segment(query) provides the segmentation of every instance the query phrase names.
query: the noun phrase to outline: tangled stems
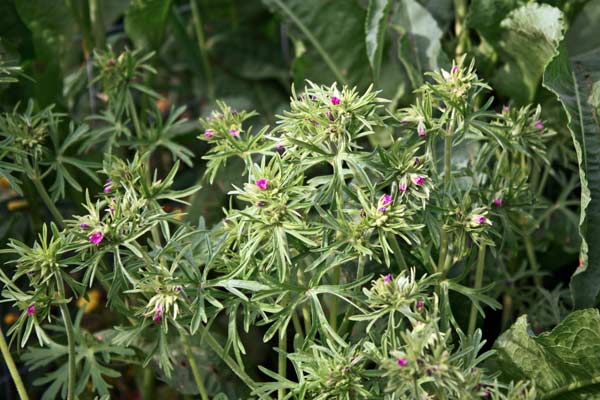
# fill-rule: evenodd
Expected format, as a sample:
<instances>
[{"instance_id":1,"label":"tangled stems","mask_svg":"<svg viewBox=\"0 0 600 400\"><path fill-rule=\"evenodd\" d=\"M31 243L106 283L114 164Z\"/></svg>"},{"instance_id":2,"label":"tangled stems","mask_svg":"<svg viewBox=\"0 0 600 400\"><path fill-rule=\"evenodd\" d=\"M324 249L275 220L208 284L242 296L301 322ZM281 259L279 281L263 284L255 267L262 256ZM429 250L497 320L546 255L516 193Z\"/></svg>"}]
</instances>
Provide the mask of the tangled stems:
<instances>
[{"instance_id":1,"label":"tangled stems","mask_svg":"<svg viewBox=\"0 0 600 400\"><path fill-rule=\"evenodd\" d=\"M74 400L75 377L75 347L73 325L67 304L63 302L60 306L61 313L63 317L67 338L68 350L68 385L67 400ZM65 299L64 281L58 272L57 277L57 287L60 298Z\"/></svg>"},{"instance_id":2,"label":"tangled stems","mask_svg":"<svg viewBox=\"0 0 600 400\"><path fill-rule=\"evenodd\" d=\"M2 331L0 327L0 352L1 352L7 367L8 368L14 383L20 396L21 400L28 400L29 398L26 391L17 368L11 354Z\"/></svg>"},{"instance_id":3,"label":"tangled stems","mask_svg":"<svg viewBox=\"0 0 600 400\"><path fill-rule=\"evenodd\" d=\"M190 365L195 382L202 400L208 400L209 398L207 393L201 376L199 371L198 366L194 357L192 351L187 335L182 333L180 336L185 350L186 356Z\"/></svg>"}]
</instances>

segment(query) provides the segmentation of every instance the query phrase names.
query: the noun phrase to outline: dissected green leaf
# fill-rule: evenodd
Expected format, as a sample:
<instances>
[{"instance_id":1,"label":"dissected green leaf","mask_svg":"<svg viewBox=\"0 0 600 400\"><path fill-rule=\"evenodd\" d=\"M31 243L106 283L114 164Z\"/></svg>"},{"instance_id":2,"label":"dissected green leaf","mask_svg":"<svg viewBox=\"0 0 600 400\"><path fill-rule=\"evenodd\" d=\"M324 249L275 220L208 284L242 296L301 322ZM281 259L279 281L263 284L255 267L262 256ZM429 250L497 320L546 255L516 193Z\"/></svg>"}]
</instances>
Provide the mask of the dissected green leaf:
<instances>
[{"instance_id":1,"label":"dissected green leaf","mask_svg":"<svg viewBox=\"0 0 600 400\"><path fill-rule=\"evenodd\" d=\"M600 125L597 113L597 106L592 103L594 88L600 81L600 48L569 59L566 48L562 47L559 54L549 65L544 75L544 86L553 92L562 104L568 119L568 127L572 135L578 159L581 188L581 203L580 234L582 239L581 254L581 266L572 277L571 287L576 307L580 308L593 306L600 289L600 246L597 245L600 239L600 158Z\"/></svg>"},{"instance_id":2,"label":"dissected green leaf","mask_svg":"<svg viewBox=\"0 0 600 400\"><path fill-rule=\"evenodd\" d=\"M589 309L574 312L550 332L534 337L529 330L526 316L521 316L511 328L499 337L494 346L496 353L493 362L502 372L501 379L506 380L532 380L535 384L540 400L554 399L559 400L595 399L600 391L600 315L597 309Z\"/></svg>"}]
</instances>

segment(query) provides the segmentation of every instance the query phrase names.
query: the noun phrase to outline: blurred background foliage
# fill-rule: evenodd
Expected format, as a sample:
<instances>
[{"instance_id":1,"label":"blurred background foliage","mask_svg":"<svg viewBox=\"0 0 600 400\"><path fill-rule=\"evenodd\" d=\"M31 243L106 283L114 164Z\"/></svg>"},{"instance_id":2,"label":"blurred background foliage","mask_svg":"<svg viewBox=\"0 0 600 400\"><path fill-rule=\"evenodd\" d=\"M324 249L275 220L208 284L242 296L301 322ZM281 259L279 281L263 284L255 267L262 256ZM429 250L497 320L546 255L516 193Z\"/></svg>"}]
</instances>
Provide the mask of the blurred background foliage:
<instances>
[{"instance_id":1,"label":"blurred background foliage","mask_svg":"<svg viewBox=\"0 0 600 400\"><path fill-rule=\"evenodd\" d=\"M142 92L136 102L146 109L156 106L166 117L173 106L185 106L186 123L176 125L175 140L194 154L194 164L181 170L175 187L187 187L198 181L205 167L201 158L207 146L195 139L201 129L196 118L209 115L219 99L238 109L256 109L260 115L253 120L254 129L275 124L275 116L288 105L292 84L301 89L306 79L327 85L335 81L364 89L373 84L390 102L390 110L411 104L414 89L424 83L424 72L448 67L454 57L464 54L474 58L480 75L495 88L495 109L534 102L542 105L544 118L559 133L548 151L553 168L538 173L539 206L537 231L531 233L530 243L514 243L510 260L501 260L490 278L500 282L496 295L510 301L509 315L486 318L486 332L491 340L521 313L528 313L535 328L541 331L558 322L572 305L567 285L577 266L581 242L578 234L580 189L577 159L566 115L556 95L541 85L545 70L558 51L573 56L587 54L600 47L597 23L600 18L600 1L588 0L550 0L537 2L520 0L235 0L5 0L0 2L0 78L4 68L22 66L22 77L11 85L0 79L0 111L8 111L31 100L38 110L54 103L54 111L66 113L76 123L88 123L93 130L98 123L89 116L99 113L107 94L99 91L93 62L96 51L111 46L117 54L125 48L156 52L149 62L158 73L142 76L143 84L161 95L158 100ZM50 219L28 183L23 182L23 196L2 181L0 237L3 246L10 236L29 243L44 220ZM231 184L242 181L241 164L231 163L218 175L213 185L203 182L205 188L192 198L187 217L194 224L203 216L209 226L221 220ZM543 287L517 291L519 280L529 279L526 266L535 263L543 273ZM74 212L83 199L82 193L69 187L60 207ZM102 306L88 307L82 323L101 326ZM99 184L79 171L74 176L83 188L98 190ZM156 152L152 164L160 170L171 158L167 149ZM14 315L2 309L3 325L9 325ZM600 103L600 84L589 92ZM175 386L184 385L187 378L175 375ZM228 384L222 374L212 384ZM100 152L93 161L101 162ZM102 304L100 292L95 301Z\"/></svg>"}]
</instances>

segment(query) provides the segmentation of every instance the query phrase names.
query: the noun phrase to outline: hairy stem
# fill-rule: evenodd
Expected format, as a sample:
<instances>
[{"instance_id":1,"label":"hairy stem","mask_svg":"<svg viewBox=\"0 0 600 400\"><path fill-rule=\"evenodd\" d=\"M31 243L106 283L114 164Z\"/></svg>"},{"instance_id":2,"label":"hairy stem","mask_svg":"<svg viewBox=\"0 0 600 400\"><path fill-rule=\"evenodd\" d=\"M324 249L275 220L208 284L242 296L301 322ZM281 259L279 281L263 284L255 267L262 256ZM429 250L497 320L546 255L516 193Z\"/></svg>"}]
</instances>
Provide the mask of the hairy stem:
<instances>
[{"instance_id":1,"label":"hairy stem","mask_svg":"<svg viewBox=\"0 0 600 400\"><path fill-rule=\"evenodd\" d=\"M482 287L483 276L485 265L486 244L482 244L479 249L476 270L474 289L478 290ZM474 302L471 306L470 316L468 328L468 335L471 336L474 332L476 327L477 317L477 308Z\"/></svg>"},{"instance_id":2,"label":"hairy stem","mask_svg":"<svg viewBox=\"0 0 600 400\"><path fill-rule=\"evenodd\" d=\"M0 326L0 351L4 359L6 365L9 370L11 376L16 387L21 400L28 400L29 398L26 391L23 383L17 368L11 354L6 341L3 332Z\"/></svg>"},{"instance_id":3,"label":"hairy stem","mask_svg":"<svg viewBox=\"0 0 600 400\"><path fill-rule=\"evenodd\" d=\"M197 0L190 0L192 12L192 18L195 32L201 56L208 89L208 96L211 101L215 101L215 87L212 70L210 64L207 52L207 47L203 29L202 22Z\"/></svg>"},{"instance_id":4,"label":"hairy stem","mask_svg":"<svg viewBox=\"0 0 600 400\"><path fill-rule=\"evenodd\" d=\"M68 307L66 303L61 303L59 307L63 318L67 337L68 353L68 376L67 399L72 400L76 397L74 393L76 373L75 366L75 345L73 325ZM61 275L57 272L57 287L60 298L65 299L66 298L65 294L64 283Z\"/></svg>"},{"instance_id":5,"label":"hairy stem","mask_svg":"<svg viewBox=\"0 0 600 400\"><path fill-rule=\"evenodd\" d=\"M188 336L185 334L181 334L181 338L189 364L191 368L193 377L197 387L202 400L208 400L209 398L207 393L201 376L194 356L189 342Z\"/></svg>"}]
</instances>

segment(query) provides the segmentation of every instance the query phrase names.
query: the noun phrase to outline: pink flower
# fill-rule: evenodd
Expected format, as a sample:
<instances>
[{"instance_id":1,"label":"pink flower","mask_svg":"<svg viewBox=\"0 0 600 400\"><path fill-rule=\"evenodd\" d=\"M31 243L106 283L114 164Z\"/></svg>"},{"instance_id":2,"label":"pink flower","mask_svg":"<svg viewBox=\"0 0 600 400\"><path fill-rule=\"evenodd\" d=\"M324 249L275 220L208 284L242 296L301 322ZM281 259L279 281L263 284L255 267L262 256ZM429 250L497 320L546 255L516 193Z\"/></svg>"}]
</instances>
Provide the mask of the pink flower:
<instances>
[{"instance_id":1,"label":"pink flower","mask_svg":"<svg viewBox=\"0 0 600 400\"><path fill-rule=\"evenodd\" d=\"M162 306L161 304L157 304L156 310L154 314L153 319L155 323L160 323L162 318L163 311Z\"/></svg>"},{"instance_id":2,"label":"pink flower","mask_svg":"<svg viewBox=\"0 0 600 400\"><path fill-rule=\"evenodd\" d=\"M425 178L426 177L420 176L415 176L411 178L413 179L411 180L415 183L413 184L419 185L419 186L424 184Z\"/></svg>"},{"instance_id":3,"label":"pink flower","mask_svg":"<svg viewBox=\"0 0 600 400\"><path fill-rule=\"evenodd\" d=\"M535 121L535 127L539 129L539 130L543 130L544 129L544 125L541 120L540 122L539 119L536 123Z\"/></svg>"},{"instance_id":4,"label":"pink flower","mask_svg":"<svg viewBox=\"0 0 600 400\"><path fill-rule=\"evenodd\" d=\"M277 151L281 151L285 150L285 146L283 144L279 143L278 143L275 148L276 148Z\"/></svg>"},{"instance_id":5,"label":"pink flower","mask_svg":"<svg viewBox=\"0 0 600 400\"><path fill-rule=\"evenodd\" d=\"M103 233L100 231L99 231L92 233L89 237L89 241L94 244L97 245L99 245L103 239Z\"/></svg>"},{"instance_id":6,"label":"pink flower","mask_svg":"<svg viewBox=\"0 0 600 400\"><path fill-rule=\"evenodd\" d=\"M214 134L214 130L212 129L208 129L204 131L204 136L206 139L210 139L212 138Z\"/></svg>"},{"instance_id":7,"label":"pink flower","mask_svg":"<svg viewBox=\"0 0 600 400\"><path fill-rule=\"evenodd\" d=\"M236 129L230 129L228 133L234 137L239 137L239 131Z\"/></svg>"},{"instance_id":8,"label":"pink flower","mask_svg":"<svg viewBox=\"0 0 600 400\"><path fill-rule=\"evenodd\" d=\"M417 300L415 306L416 304L416 308L419 312L423 308L424 302L421 300Z\"/></svg>"},{"instance_id":9,"label":"pink flower","mask_svg":"<svg viewBox=\"0 0 600 400\"><path fill-rule=\"evenodd\" d=\"M419 138L423 138L426 137L426 131L424 126L423 125L419 125L418 128L418 136Z\"/></svg>"},{"instance_id":10,"label":"pink flower","mask_svg":"<svg viewBox=\"0 0 600 400\"><path fill-rule=\"evenodd\" d=\"M387 284L391 282L392 280L392 275L390 274L388 274L384 276L384 283Z\"/></svg>"},{"instance_id":11,"label":"pink flower","mask_svg":"<svg viewBox=\"0 0 600 400\"><path fill-rule=\"evenodd\" d=\"M484 216L480 215L474 217L474 221L479 224L482 224L486 222L486 218Z\"/></svg>"},{"instance_id":12,"label":"pink flower","mask_svg":"<svg viewBox=\"0 0 600 400\"><path fill-rule=\"evenodd\" d=\"M80 223L79 227L83 230L86 230L88 227L89 226L85 223Z\"/></svg>"},{"instance_id":13,"label":"pink flower","mask_svg":"<svg viewBox=\"0 0 600 400\"><path fill-rule=\"evenodd\" d=\"M407 359L403 357L401 359L400 357L397 361L398 366L403 367L407 365Z\"/></svg>"},{"instance_id":14,"label":"pink flower","mask_svg":"<svg viewBox=\"0 0 600 400\"><path fill-rule=\"evenodd\" d=\"M401 192L405 192L407 188L407 185L405 183L401 183L399 186L399 191Z\"/></svg>"},{"instance_id":15,"label":"pink flower","mask_svg":"<svg viewBox=\"0 0 600 400\"><path fill-rule=\"evenodd\" d=\"M504 105L506 106L503 106L502 112L505 114L508 114L510 110L510 107L508 105Z\"/></svg>"},{"instance_id":16,"label":"pink flower","mask_svg":"<svg viewBox=\"0 0 600 400\"><path fill-rule=\"evenodd\" d=\"M458 66L456 65L455 64L452 68L451 72L452 74L456 74L458 71Z\"/></svg>"},{"instance_id":17,"label":"pink flower","mask_svg":"<svg viewBox=\"0 0 600 400\"><path fill-rule=\"evenodd\" d=\"M256 181L256 185L258 186L260 190L266 190L268 186L269 181L268 180L264 178L261 178Z\"/></svg>"},{"instance_id":18,"label":"pink flower","mask_svg":"<svg viewBox=\"0 0 600 400\"><path fill-rule=\"evenodd\" d=\"M26 311L29 316L33 316L35 312L35 304L31 304L27 309L27 311Z\"/></svg>"},{"instance_id":19,"label":"pink flower","mask_svg":"<svg viewBox=\"0 0 600 400\"><path fill-rule=\"evenodd\" d=\"M388 210L387 209L386 207L379 207L378 210L379 211L383 213L384 213Z\"/></svg>"},{"instance_id":20,"label":"pink flower","mask_svg":"<svg viewBox=\"0 0 600 400\"><path fill-rule=\"evenodd\" d=\"M333 97L332 95L331 100L332 105L339 105L340 103L340 99L338 97L334 96Z\"/></svg>"},{"instance_id":21,"label":"pink flower","mask_svg":"<svg viewBox=\"0 0 600 400\"><path fill-rule=\"evenodd\" d=\"M103 188L104 193L109 193L111 189L111 182L112 182L111 178L107 178L105 182L104 189Z\"/></svg>"},{"instance_id":22,"label":"pink flower","mask_svg":"<svg viewBox=\"0 0 600 400\"><path fill-rule=\"evenodd\" d=\"M385 194L380 198L379 202L381 206L385 206L389 205L392 201L392 197L390 195L386 194Z\"/></svg>"},{"instance_id":23,"label":"pink flower","mask_svg":"<svg viewBox=\"0 0 600 400\"><path fill-rule=\"evenodd\" d=\"M493 203L494 205L499 207L502 206L502 198L498 197L493 200Z\"/></svg>"}]
</instances>

